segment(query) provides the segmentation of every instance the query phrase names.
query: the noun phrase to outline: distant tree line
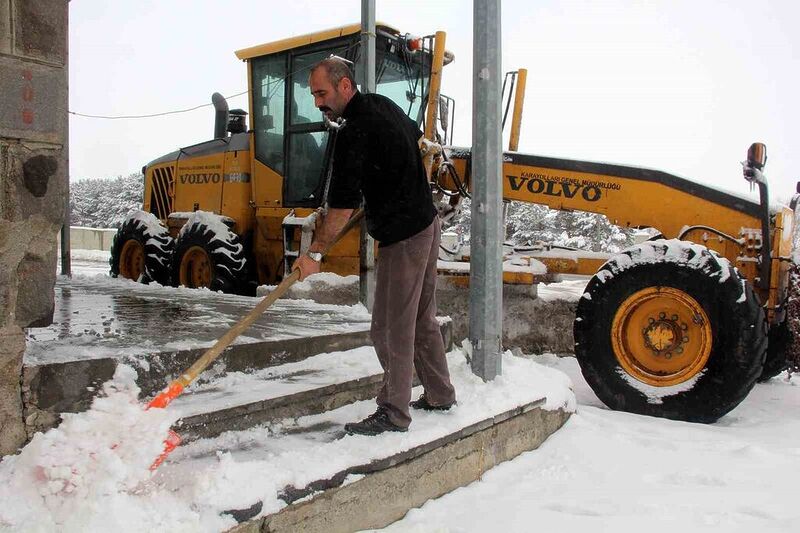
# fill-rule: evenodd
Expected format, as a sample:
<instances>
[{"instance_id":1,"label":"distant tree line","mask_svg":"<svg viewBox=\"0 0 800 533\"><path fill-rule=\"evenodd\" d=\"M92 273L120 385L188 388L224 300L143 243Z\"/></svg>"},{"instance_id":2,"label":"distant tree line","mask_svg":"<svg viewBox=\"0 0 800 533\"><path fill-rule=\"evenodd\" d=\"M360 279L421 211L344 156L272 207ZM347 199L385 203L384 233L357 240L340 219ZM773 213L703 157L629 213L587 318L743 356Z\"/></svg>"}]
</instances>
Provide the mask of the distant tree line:
<instances>
[{"instance_id":1,"label":"distant tree line","mask_svg":"<svg viewBox=\"0 0 800 533\"><path fill-rule=\"evenodd\" d=\"M70 225L77 226L115 228L120 226L125 217L132 211L141 209L143 201L143 190L144 182L142 173L134 173L126 177L86 179L70 183Z\"/></svg>"}]
</instances>

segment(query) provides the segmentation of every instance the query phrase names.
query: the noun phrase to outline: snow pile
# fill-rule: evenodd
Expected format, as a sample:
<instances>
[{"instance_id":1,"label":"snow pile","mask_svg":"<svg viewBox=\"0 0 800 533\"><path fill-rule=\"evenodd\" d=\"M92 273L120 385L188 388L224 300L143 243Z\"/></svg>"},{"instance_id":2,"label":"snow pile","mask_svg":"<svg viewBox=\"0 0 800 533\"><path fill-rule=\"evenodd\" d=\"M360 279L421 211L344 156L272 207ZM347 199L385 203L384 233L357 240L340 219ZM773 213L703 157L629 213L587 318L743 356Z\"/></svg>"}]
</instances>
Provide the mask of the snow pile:
<instances>
[{"instance_id":1,"label":"snow pile","mask_svg":"<svg viewBox=\"0 0 800 533\"><path fill-rule=\"evenodd\" d=\"M547 268L544 264L533 257L515 253L504 257L502 268L503 272L528 273L535 275L543 275L547 273ZM437 262L437 267L440 271L444 270L450 273L457 273L466 274L470 272L470 262L464 261L446 261L439 259Z\"/></svg>"},{"instance_id":2,"label":"snow pile","mask_svg":"<svg viewBox=\"0 0 800 533\"><path fill-rule=\"evenodd\" d=\"M129 367L120 364L113 379L103 385L103 393L96 398L90 410L79 414L63 414L64 421L58 428L36 435L19 455L6 457L0 465L0 528L16 531L40 531L139 530L146 507L135 503L146 490L146 485L151 476L149 467L163 450L163 441L176 413L158 409L145 411L137 398L139 389L135 382L136 373Z\"/></svg>"},{"instance_id":3,"label":"snow pile","mask_svg":"<svg viewBox=\"0 0 800 533\"><path fill-rule=\"evenodd\" d=\"M145 229L144 233L149 238L148 243L149 245L153 238L160 237L164 234L168 233L166 229L155 215L149 212L139 210L130 214L127 219L133 220L139 222ZM153 243L158 245L158 240Z\"/></svg>"},{"instance_id":4,"label":"snow pile","mask_svg":"<svg viewBox=\"0 0 800 533\"><path fill-rule=\"evenodd\" d=\"M207 226L206 232L211 232L213 236L211 240L215 240L223 242L228 242L232 239L227 235L232 234L230 227L225 222L225 220L232 220L228 217L225 217L209 212L199 210L191 213L186 222L181 228L178 239L180 239L194 224ZM240 251L241 245L239 247L236 251Z\"/></svg>"},{"instance_id":5,"label":"snow pile","mask_svg":"<svg viewBox=\"0 0 800 533\"><path fill-rule=\"evenodd\" d=\"M546 284L542 283L537 286L537 298L542 301L549 302L560 301L573 302L577 302L583 293L589 278L587 276L569 275L561 275L562 280L558 282Z\"/></svg>"},{"instance_id":6,"label":"snow pile","mask_svg":"<svg viewBox=\"0 0 800 533\"><path fill-rule=\"evenodd\" d=\"M464 340L462 351L456 350L448 355L448 362L453 379L457 384L458 404L476 404L468 406L490 417L492 412L497 413L522 405L524 399L531 401L538 398L544 398L545 402L541 407L545 410L555 410L560 409L570 412L575 412L577 403L572 388L572 382L566 374L507 351L502 355L502 374L496 377L492 382L486 383L473 373L466 357L461 359L462 354L471 357L471 346Z\"/></svg>"},{"instance_id":7,"label":"snow pile","mask_svg":"<svg viewBox=\"0 0 800 533\"><path fill-rule=\"evenodd\" d=\"M669 386L653 386L643 382L631 376L621 367L616 367L617 374L632 387L639 391L646 397L649 404L659 405L663 403L663 399L675 395L692 390L701 377L707 372L705 368L687 380L678 384Z\"/></svg>"},{"instance_id":8,"label":"snow pile","mask_svg":"<svg viewBox=\"0 0 800 533\"><path fill-rule=\"evenodd\" d=\"M302 281L295 282L283 297L289 299L303 299L312 300L318 303L333 304L357 304L359 296L359 276L355 275L341 276L331 272L321 272L312 275ZM263 297L275 289L278 285L262 285L257 288L257 295Z\"/></svg>"},{"instance_id":9,"label":"snow pile","mask_svg":"<svg viewBox=\"0 0 800 533\"><path fill-rule=\"evenodd\" d=\"M321 272L310 276L305 280L294 283L296 288L311 292L322 287L344 287L357 286L360 278L356 275L341 276L331 272Z\"/></svg>"}]
</instances>

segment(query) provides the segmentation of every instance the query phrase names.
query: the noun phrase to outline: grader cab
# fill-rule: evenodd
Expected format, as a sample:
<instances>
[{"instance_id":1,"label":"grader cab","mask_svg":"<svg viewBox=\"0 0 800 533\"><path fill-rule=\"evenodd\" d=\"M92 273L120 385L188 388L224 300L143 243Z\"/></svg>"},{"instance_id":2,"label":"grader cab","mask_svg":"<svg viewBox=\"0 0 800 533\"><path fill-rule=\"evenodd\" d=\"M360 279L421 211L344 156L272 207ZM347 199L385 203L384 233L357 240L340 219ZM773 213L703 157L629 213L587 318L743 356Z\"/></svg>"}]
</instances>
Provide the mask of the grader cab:
<instances>
[{"instance_id":1,"label":"grader cab","mask_svg":"<svg viewBox=\"0 0 800 533\"><path fill-rule=\"evenodd\" d=\"M613 409L708 423L727 413L743 399L756 382L797 363L794 337L796 320L790 300L796 283L791 259L793 211L787 207L770 208L764 174L765 146L755 143L745 164L745 177L760 188L760 203L659 171L630 166L561 159L510 151L503 154L503 199L603 214L620 227L655 228L660 235L606 260L527 252L527 261L547 264L550 275L562 272L594 274L579 302L574 327L575 351L585 377L600 398ZM311 241L317 209L323 207L335 130L329 130L308 89L308 71L315 62L334 54L358 64L361 26L353 25L248 48L235 53L248 67L250 117L242 110L229 111L223 98L216 96L217 120L214 139L172 152L145 165L144 208L126 219L115 238L111 259L111 274L142 281L251 294L257 284L279 281ZM470 148L451 147L454 105L439 90L444 66L454 58L445 48L444 32L416 39L387 25L377 26L375 87L416 121L425 137L420 142L436 203L445 219L457 212L470 187ZM323 262L323 270L345 275L359 272L359 238L355 233L337 244ZM511 137L519 137L525 71L520 71ZM510 281L519 273L507 272Z\"/></svg>"}]
</instances>

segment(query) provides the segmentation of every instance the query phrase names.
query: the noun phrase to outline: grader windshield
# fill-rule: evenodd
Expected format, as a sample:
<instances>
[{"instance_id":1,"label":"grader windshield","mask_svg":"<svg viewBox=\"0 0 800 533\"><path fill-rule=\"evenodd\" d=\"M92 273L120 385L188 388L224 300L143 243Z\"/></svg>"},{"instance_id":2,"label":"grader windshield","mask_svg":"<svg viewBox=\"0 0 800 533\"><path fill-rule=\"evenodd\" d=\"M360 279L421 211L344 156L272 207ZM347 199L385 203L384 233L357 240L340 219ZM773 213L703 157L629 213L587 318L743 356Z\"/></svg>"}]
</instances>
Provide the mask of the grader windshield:
<instances>
[{"instance_id":1,"label":"grader windshield","mask_svg":"<svg viewBox=\"0 0 800 533\"><path fill-rule=\"evenodd\" d=\"M315 207L321 204L329 141L320 112L316 109L308 85L309 70L315 63L333 54L357 63L360 57L360 37L357 33L293 48L253 58L251 67L254 141L256 159L284 177L283 205L287 207ZM430 48L417 51L410 50L407 39L387 28L379 28L376 39L376 92L392 99L418 124L422 124L429 85L431 65ZM360 89L363 77L356 67L356 77Z\"/></svg>"}]
</instances>

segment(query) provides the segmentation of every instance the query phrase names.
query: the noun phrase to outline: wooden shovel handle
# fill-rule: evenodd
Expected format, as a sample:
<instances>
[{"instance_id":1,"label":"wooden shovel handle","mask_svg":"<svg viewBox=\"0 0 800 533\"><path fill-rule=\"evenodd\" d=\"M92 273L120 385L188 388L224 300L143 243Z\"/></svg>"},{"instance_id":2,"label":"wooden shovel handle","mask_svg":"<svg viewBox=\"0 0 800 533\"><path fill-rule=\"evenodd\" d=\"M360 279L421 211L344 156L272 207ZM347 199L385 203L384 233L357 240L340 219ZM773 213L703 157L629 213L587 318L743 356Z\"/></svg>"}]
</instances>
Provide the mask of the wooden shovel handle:
<instances>
[{"instance_id":1,"label":"wooden shovel handle","mask_svg":"<svg viewBox=\"0 0 800 533\"><path fill-rule=\"evenodd\" d=\"M182 392L201 373L239 336L254 323L257 318L278 299L285 294L288 290L299 278L300 274L299 270L293 270L276 288L266 296L246 315L234 325L188 369L170 384L165 390L160 393L148 404L147 408L164 408ZM322 253L324 257L337 242L360 222L364 215L363 209L359 209L353 215Z\"/></svg>"}]
</instances>

